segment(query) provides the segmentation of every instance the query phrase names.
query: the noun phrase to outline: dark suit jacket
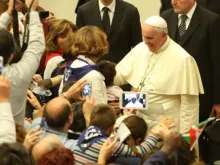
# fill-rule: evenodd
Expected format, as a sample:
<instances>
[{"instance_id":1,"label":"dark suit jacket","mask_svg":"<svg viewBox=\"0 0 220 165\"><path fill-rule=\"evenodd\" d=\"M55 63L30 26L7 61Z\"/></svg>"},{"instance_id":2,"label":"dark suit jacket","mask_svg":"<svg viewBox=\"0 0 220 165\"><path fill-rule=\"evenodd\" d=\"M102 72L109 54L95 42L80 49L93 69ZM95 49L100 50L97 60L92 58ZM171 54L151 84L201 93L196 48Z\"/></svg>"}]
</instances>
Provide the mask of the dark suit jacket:
<instances>
[{"instance_id":1,"label":"dark suit jacket","mask_svg":"<svg viewBox=\"0 0 220 165\"><path fill-rule=\"evenodd\" d=\"M164 11L172 8L171 0L161 0L161 4L160 13L162 13Z\"/></svg>"},{"instance_id":2,"label":"dark suit jacket","mask_svg":"<svg viewBox=\"0 0 220 165\"><path fill-rule=\"evenodd\" d=\"M218 15L204 8L197 5L191 21L189 26L186 32L178 42L178 15L172 10L174 9L167 10L160 15L167 21L168 27L169 35L173 40L177 41L188 53L194 57L197 63L201 76L205 93L205 95L200 96L200 120L207 119L210 113L213 104L220 104L220 51L219 53L220 45L220 21Z\"/></svg>"},{"instance_id":3,"label":"dark suit jacket","mask_svg":"<svg viewBox=\"0 0 220 165\"><path fill-rule=\"evenodd\" d=\"M79 7L84 4L92 0L78 0L78 1L77 5L75 9L75 13L77 14L78 10Z\"/></svg>"},{"instance_id":4,"label":"dark suit jacket","mask_svg":"<svg viewBox=\"0 0 220 165\"><path fill-rule=\"evenodd\" d=\"M118 63L131 49L131 48L135 46L142 41L141 30L140 19L139 14L137 8L130 4L124 1L118 0L116 0L116 4L115 11L108 38L110 49L108 55L103 59L105 59ZM79 6L76 22L77 27L82 27L86 25L92 25L97 26L102 29L103 29L99 7L98 2L98 0L92 0L92 1L85 4L80 7Z\"/></svg>"},{"instance_id":5,"label":"dark suit jacket","mask_svg":"<svg viewBox=\"0 0 220 165\"><path fill-rule=\"evenodd\" d=\"M220 14L220 0L197 0L197 3L201 5L209 10L218 14ZM171 8L172 8L171 1L172 0L161 0L161 4L160 13L162 13L162 12Z\"/></svg>"},{"instance_id":6,"label":"dark suit jacket","mask_svg":"<svg viewBox=\"0 0 220 165\"><path fill-rule=\"evenodd\" d=\"M211 11L216 13L219 14L220 14L220 0L197 0L199 4L203 5L203 6Z\"/></svg>"}]
</instances>

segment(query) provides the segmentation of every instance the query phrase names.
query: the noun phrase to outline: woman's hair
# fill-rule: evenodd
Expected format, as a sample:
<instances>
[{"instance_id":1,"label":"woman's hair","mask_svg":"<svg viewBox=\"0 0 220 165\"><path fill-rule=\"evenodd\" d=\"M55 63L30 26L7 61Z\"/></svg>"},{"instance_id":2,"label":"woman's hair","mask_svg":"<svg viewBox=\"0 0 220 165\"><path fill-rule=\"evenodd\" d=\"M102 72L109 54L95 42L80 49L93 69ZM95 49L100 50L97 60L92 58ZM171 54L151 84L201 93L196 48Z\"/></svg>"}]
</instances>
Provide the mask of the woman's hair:
<instances>
[{"instance_id":1,"label":"woman's hair","mask_svg":"<svg viewBox=\"0 0 220 165\"><path fill-rule=\"evenodd\" d=\"M105 78L105 84L107 87L113 85L115 74L116 76L116 72L115 68L116 64L112 62L104 60L103 60L98 63L97 64L98 67L100 72Z\"/></svg>"},{"instance_id":2,"label":"woman's hair","mask_svg":"<svg viewBox=\"0 0 220 165\"><path fill-rule=\"evenodd\" d=\"M94 107L91 114L90 119L90 126L95 126L104 130L105 131L106 131L110 128L114 126L117 116L115 110L110 106L106 104L101 104L94 106Z\"/></svg>"},{"instance_id":3,"label":"woman's hair","mask_svg":"<svg viewBox=\"0 0 220 165\"><path fill-rule=\"evenodd\" d=\"M87 57L92 56L98 57L98 58L107 54L108 52L108 46L107 35L99 28L95 26L85 26L83 27L76 32L78 33L75 34L73 43L71 47L71 54L76 55L76 56L81 54L87 56Z\"/></svg>"},{"instance_id":4,"label":"woman's hair","mask_svg":"<svg viewBox=\"0 0 220 165\"><path fill-rule=\"evenodd\" d=\"M17 122L15 121L16 135L16 141L19 143L23 143L25 139L26 134L25 130L22 125L21 125Z\"/></svg>"},{"instance_id":5,"label":"woman's hair","mask_svg":"<svg viewBox=\"0 0 220 165\"><path fill-rule=\"evenodd\" d=\"M37 165L73 165L74 161L74 159L73 154L71 150L66 148L56 148L42 156L40 160L37 163Z\"/></svg>"},{"instance_id":6,"label":"woman's hair","mask_svg":"<svg viewBox=\"0 0 220 165\"><path fill-rule=\"evenodd\" d=\"M59 19L54 22L53 23L50 28L49 32L46 38L46 51L49 52L56 52L59 48L59 47L57 43L57 38L61 36L66 37L70 29L74 32L77 31L77 27L71 22L67 20L63 19Z\"/></svg>"},{"instance_id":7,"label":"woman's hair","mask_svg":"<svg viewBox=\"0 0 220 165\"><path fill-rule=\"evenodd\" d=\"M122 121L128 128L130 130L131 134L126 140L126 142L133 152L134 152L135 156L136 156L140 155L137 150L135 146L138 145L143 142L146 136L147 132L147 127L148 129L146 122L141 118L135 115L133 115L128 117Z\"/></svg>"},{"instance_id":8,"label":"woman's hair","mask_svg":"<svg viewBox=\"0 0 220 165\"><path fill-rule=\"evenodd\" d=\"M62 56L65 60L66 61L73 61L75 60L77 56L72 53L72 46L74 42L76 33L72 33L68 35L65 41L65 44L63 46L63 56Z\"/></svg>"}]
</instances>

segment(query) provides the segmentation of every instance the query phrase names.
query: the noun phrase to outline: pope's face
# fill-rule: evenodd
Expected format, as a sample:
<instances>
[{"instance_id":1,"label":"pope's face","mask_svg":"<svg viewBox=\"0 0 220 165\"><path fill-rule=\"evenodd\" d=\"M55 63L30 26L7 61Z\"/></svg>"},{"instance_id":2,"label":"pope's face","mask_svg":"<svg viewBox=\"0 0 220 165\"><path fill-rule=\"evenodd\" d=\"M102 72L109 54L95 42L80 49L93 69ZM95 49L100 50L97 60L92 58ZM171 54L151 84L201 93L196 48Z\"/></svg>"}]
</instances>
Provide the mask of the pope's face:
<instances>
[{"instance_id":1,"label":"pope's face","mask_svg":"<svg viewBox=\"0 0 220 165\"><path fill-rule=\"evenodd\" d=\"M174 9L175 13L182 14L187 14L191 9L194 5L195 4L195 0L171 0L171 3Z\"/></svg>"},{"instance_id":2,"label":"pope's face","mask_svg":"<svg viewBox=\"0 0 220 165\"><path fill-rule=\"evenodd\" d=\"M155 52L154 53L158 51L160 47L164 44L166 38L166 34L158 32L159 31L156 31L154 27L146 24L144 24L142 28L142 35L145 43L148 47L148 48L151 52Z\"/></svg>"}]
</instances>

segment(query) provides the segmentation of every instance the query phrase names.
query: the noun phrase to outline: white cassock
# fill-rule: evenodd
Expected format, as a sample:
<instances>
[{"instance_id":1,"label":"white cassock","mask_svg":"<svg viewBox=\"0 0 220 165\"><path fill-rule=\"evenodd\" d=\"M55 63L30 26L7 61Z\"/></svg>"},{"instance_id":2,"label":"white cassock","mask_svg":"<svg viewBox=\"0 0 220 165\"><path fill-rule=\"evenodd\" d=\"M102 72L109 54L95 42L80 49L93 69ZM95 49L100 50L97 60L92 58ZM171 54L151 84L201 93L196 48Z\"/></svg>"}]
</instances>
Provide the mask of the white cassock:
<instances>
[{"instance_id":1,"label":"white cassock","mask_svg":"<svg viewBox=\"0 0 220 165\"><path fill-rule=\"evenodd\" d=\"M138 111L138 115L145 119L149 128L157 124L159 120L166 117L172 117L175 121L176 129L183 133L190 129L192 125L196 124L198 122L199 114L199 102L198 97L199 93L203 94L204 92L199 71L196 63L193 57L189 55L186 51L171 39L168 37L166 41L156 53L152 53L144 42L139 44L120 61L116 67L117 74L115 78L115 85L121 85L127 83L131 84L134 88L141 88L141 92L148 92L149 106L148 110L142 110Z\"/></svg>"},{"instance_id":2,"label":"white cassock","mask_svg":"<svg viewBox=\"0 0 220 165\"><path fill-rule=\"evenodd\" d=\"M135 108L133 107L138 108L143 108L143 104L138 101L137 100L134 104L131 100L125 107L130 108Z\"/></svg>"}]
</instances>

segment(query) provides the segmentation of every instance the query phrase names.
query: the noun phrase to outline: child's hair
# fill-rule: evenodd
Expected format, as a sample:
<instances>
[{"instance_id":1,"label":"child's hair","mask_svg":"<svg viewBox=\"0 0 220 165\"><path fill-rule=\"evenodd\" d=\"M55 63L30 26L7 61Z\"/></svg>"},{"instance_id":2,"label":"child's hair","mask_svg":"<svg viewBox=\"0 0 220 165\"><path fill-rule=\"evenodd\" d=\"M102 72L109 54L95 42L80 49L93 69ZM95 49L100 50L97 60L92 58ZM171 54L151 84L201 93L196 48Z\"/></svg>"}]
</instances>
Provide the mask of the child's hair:
<instances>
[{"instance_id":1,"label":"child's hair","mask_svg":"<svg viewBox=\"0 0 220 165\"><path fill-rule=\"evenodd\" d=\"M106 131L110 128L113 128L114 125L117 117L115 110L110 106L106 104L101 104L94 106L94 107L90 117L90 125L98 127L104 130L105 131Z\"/></svg>"},{"instance_id":2,"label":"child's hair","mask_svg":"<svg viewBox=\"0 0 220 165\"><path fill-rule=\"evenodd\" d=\"M116 64L112 62L104 60L102 61L101 61L98 63L97 64L98 67L100 72L105 78L105 84L107 87L113 85L114 78L116 74L116 72L115 68Z\"/></svg>"},{"instance_id":3,"label":"child's hair","mask_svg":"<svg viewBox=\"0 0 220 165\"><path fill-rule=\"evenodd\" d=\"M190 146L182 137L180 145L177 149L175 154L171 154L171 156L169 156L169 165L175 165L173 164L184 165L189 165L193 164L196 160L196 157L195 150L194 148L191 152L190 150Z\"/></svg>"},{"instance_id":4,"label":"child's hair","mask_svg":"<svg viewBox=\"0 0 220 165\"><path fill-rule=\"evenodd\" d=\"M77 27L71 22L67 20L63 19L59 19L57 20L51 25L50 30L46 38L46 51L49 52L56 52L59 48L57 42L57 38L60 36L66 36L69 32L70 28L72 31L73 32L77 31Z\"/></svg>"},{"instance_id":5,"label":"child's hair","mask_svg":"<svg viewBox=\"0 0 220 165\"><path fill-rule=\"evenodd\" d=\"M135 156L136 156L140 155L137 150L135 146L138 145L143 142L146 136L148 127L147 126L146 122L141 118L135 115L133 115L128 117L122 121L128 128L130 130L131 134L126 140L126 142L133 152L134 152Z\"/></svg>"}]
</instances>

